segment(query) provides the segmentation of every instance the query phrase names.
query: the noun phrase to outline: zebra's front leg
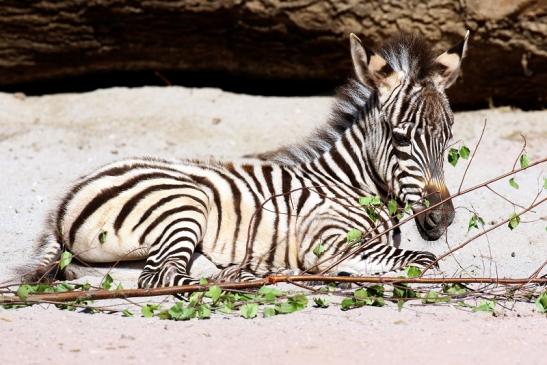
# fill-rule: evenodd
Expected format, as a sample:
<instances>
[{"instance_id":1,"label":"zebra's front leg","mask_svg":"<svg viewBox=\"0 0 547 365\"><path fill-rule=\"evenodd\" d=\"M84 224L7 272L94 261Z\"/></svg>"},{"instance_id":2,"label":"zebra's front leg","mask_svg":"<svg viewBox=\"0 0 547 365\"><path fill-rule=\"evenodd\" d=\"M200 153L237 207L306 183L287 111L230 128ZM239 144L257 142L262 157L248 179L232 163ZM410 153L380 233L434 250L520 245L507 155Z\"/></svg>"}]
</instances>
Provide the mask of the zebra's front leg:
<instances>
[{"instance_id":1,"label":"zebra's front leg","mask_svg":"<svg viewBox=\"0 0 547 365\"><path fill-rule=\"evenodd\" d=\"M401 249L378 242L367 245L362 251L341 263L336 269L338 273L344 273L347 275L375 275L390 272L394 272L402 270L408 266L415 266L419 268L424 268L430 266L439 267L436 263L437 258L434 254L424 251L416 251Z\"/></svg>"},{"instance_id":2,"label":"zebra's front leg","mask_svg":"<svg viewBox=\"0 0 547 365\"><path fill-rule=\"evenodd\" d=\"M165 240L160 236L152 246L144 268L138 279L138 286L141 288L150 288L166 286L172 286L192 284L197 284L200 280L192 278L188 274L188 264L195 250L199 237L197 233L188 227L175 229L169 234Z\"/></svg>"}]
</instances>

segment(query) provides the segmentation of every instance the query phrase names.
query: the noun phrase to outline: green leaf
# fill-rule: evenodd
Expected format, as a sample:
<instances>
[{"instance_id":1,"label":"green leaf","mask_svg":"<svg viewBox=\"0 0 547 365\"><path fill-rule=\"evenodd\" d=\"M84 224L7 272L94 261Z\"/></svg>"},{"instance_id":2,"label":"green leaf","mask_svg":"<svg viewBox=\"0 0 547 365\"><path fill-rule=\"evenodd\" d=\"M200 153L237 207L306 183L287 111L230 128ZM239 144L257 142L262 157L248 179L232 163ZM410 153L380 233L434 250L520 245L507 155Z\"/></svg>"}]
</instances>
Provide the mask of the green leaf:
<instances>
[{"instance_id":1,"label":"green leaf","mask_svg":"<svg viewBox=\"0 0 547 365\"><path fill-rule=\"evenodd\" d=\"M263 315L265 319L266 318L274 316L277 314L276 309L273 307L265 307L263 311Z\"/></svg>"},{"instance_id":2,"label":"green leaf","mask_svg":"<svg viewBox=\"0 0 547 365\"><path fill-rule=\"evenodd\" d=\"M535 302L536 307L540 313L547 313L547 291L544 291L537 299Z\"/></svg>"},{"instance_id":3,"label":"green leaf","mask_svg":"<svg viewBox=\"0 0 547 365\"><path fill-rule=\"evenodd\" d=\"M425 304L430 304L444 302L449 302L451 298L444 296L440 296L438 292L432 290L431 289L421 301Z\"/></svg>"},{"instance_id":4,"label":"green leaf","mask_svg":"<svg viewBox=\"0 0 547 365\"><path fill-rule=\"evenodd\" d=\"M521 168L525 168L529 166L529 160L528 156L525 153L520 156L520 166Z\"/></svg>"},{"instance_id":5,"label":"green leaf","mask_svg":"<svg viewBox=\"0 0 547 365\"><path fill-rule=\"evenodd\" d=\"M466 146L464 145L460 148L459 153L460 157L464 159L468 159L468 158L470 154L470 149Z\"/></svg>"},{"instance_id":6,"label":"green leaf","mask_svg":"<svg viewBox=\"0 0 547 365\"><path fill-rule=\"evenodd\" d=\"M544 178L543 188L546 189L547 189L547 178Z\"/></svg>"},{"instance_id":7,"label":"green leaf","mask_svg":"<svg viewBox=\"0 0 547 365\"><path fill-rule=\"evenodd\" d=\"M273 302L277 299L276 298L282 295L282 292L278 289L274 287L268 286L263 286L258 290L258 294L263 297L264 301L269 302Z\"/></svg>"},{"instance_id":8,"label":"green leaf","mask_svg":"<svg viewBox=\"0 0 547 365\"><path fill-rule=\"evenodd\" d=\"M342 310L347 310L353 307L355 303L355 302L354 298L345 298L341 301L340 305Z\"/></svg>"},{"instance_id":9,"label":"green leaf","mask_svg":"<svg viewBox=\"0 0 547 365\"><path fill-rule=\"evenodd\" d=\"M294 306L298 310L305 309L308 303L308 299L305 295L301 294L298 294L288 298L288 303Z\"/></svg>"},{"instance_id":10,"label":"green leaf","mask_svg":"<svg viewBox=\"0 0 547 365\"><path fill-rule=\"evenodd\" d=\"M405 303L405 301L401 299L397 301L397 307L399 312L401 311Z\"/></svg>"},{"instance_id":11,"label":"green leaf","mask_svg":"<svg viewBox=\"0 0 547 365\"><path fill-rule=\"evenodd\" d=\"M515 189L519 189L519 185L518 184L515 180L514 178L510 178L509 183L509 185Z\"/></svg>"},{"instance_id":12,"label":"green leaf","mask_svg":"<svg viewBox=\"0 0 547 365\"><path fill-rule=\"evenodd\" d=\"M325 251L326 250L323 244L319 243L318 246L317 244L313 250L313 254L318 257L321 257Z\"/></svg>"},{"instance_id":13,"label":"green leaf","mask_svg":"<svg viewBox=\"0 0 547 365\"><path fill-rule=\"evenodd\" d=\"M384 287L381 285L375 285L367 288L367 293L368 291L369 296L374 297L383 297L384 293Z\"/></svg>"},{"instance_id":14,"label":"green leaf","mask_svg":"<svg viewBox=\"0 0 547 365\"><path fill-rule=\"evenodd\" d=\"M329 307L329 301L323 298L318 297L314 297L313 300L315 304L316 307L321 308L325 308Z\"/></svg>"},{"instance_id":15,"label":"green leaf","mask_svg":"<svg viewBox=\"0 0 547 365\"><path fill-rule=\"evenodd\" d=\"M113 278L109 275L111 274L106 274L106 275L103 279L100 285L100 287L106 290L110 290L112 286L113 280Z\"/></svg>"},{"instance_id":16,"label":"green leaf","mask_svg":"<svg viewBox=\"0 0 547 365\"><path fill-rule=\"evenodd\" d=\"M353 295L356 300L364 300L369 298L369 296L367 290L364 288L360 288L354 291Z\"/></svg>"},{"instance_id":17,"label":"green leaf","mask_svg":"<svg viewBox=\"0 0 547 365\"><path fill-rule=\"evenodd\" d=\"M481 302L478 306L474 307L473 310L475 312L493 312L495 308L495 302L493 301L488 300Z\"/></svg>"},{"instance_id":18,"label":"green leaf","mask_svg":"<svg viewBox=\"0 0 547 365\"><path fill-rule=\"evenodd\" d=\"M422 204L423 202L423 205L427 208L431 207L430 206L430 202L429 200L424 198Z\"/></svg>"},{"instance_id":19,"label":"green leaf","mask_svg":"<svg viewBox=\"0 0 547 365\"><path fill-rule=\"evenodd\" d=\"M460 156L458 150L454 148L450 148L449 152L448 153L448 161L451 165L455 167L456 166Z\"/></svg>"},{"instance_id":20,"label":"green leaf","mask_svg":"<svg viewBox=\"0 0 547 365\"><path fill-rule=\"evenodd\" d=\"M393 290L393 297L396 298L416 298L417 296L416 292L410 287L409 288L408 284L401 283L399 284L395 284Z\"/></svg>"},{"instance_id":21,"label":"green leaf","mask_svg":"<svg viewBox=\"0 0 547 365\"><path fill-rule=\"evenodd\" d=\"M359 204L366 207L367 206L378 206L382 205L382 202L379 196L366 196L364 197L360 197L359 200Z\"/></svg>"},{"instance_id":22,"label":"green leaf","mask_svg":"<svg viewBox=\"0 0 547 365\"><path fill-rule=\"evenodd\" d=\"M200 278L199 283L199 285L206 286L204 285L208 285L208 280L205 278Z\"/></svg>"},{"instance_id":23,"label":"green leaf","mask_svg":"<svg viewBox=\"0 0 547 365\"><path fill-rule=\"evenodd\" d=\"M106 241L108 233L107 231L101 231L99 234L98 238L100 243L100 244L104 244Z\"/></svg>"},{"instance_id":24,"label":"green leaf","mask_svg":"<svg viewBox=\"0 0 547 365\"><path fill-rule=\"evenodd\" d=\"M157 304L145 304L141 309L141 313L143 317L148 318L153 317L154 313L158 308L159 310L159 305Z\"/></svg>"},{"instance_id":25,"label":"green leaf","mask_svg":"<svg viewBox=\"0 0 547 365\"><path fill-rule=\"evenodd\" d=\"M19 287L17 291L17 295L22 301L26 301L28 297L29 294L33 292L32 288L30 285L24 284Z\"/></svg>"},{"instance_id":26,"label":"green leaf","mask_svg":"<svg viewBox=\"0 0 547 365\"><path fill-rule=\"evenodd\" d=\"M72 253L67 251L64 251L61 255L60 261L59 264L60 269L62 270L68 266L71 262L73 257Z\"/></svg>"},{"instance_id":27,"label":"green leaf","mask_svg":"<svg viewBox=\"0 0 547 365\"><path fill-rule=\"evenodd\" d=\"M476 215L474 212L470 219L468 225L468 232L473 228L478 229L479 227L479 223L484 226L484 221L482 218L482 217Z\"/></svg>"},{"instance_id":28,"label":"green leaf","mask_svg":"<svg viewBox=\"0 0 547 365\"><path fill-rule=\"evenodd\" d=\"M388 202L387 206L389 214L392 215L393 215L397 212L398 208L398 204L397 204L396 200L392 199L391 198Z\"/></svg>"},{"instance_id":29,"label":"green leaf","mask_svg":"<svg viewBox=\"0 0 547 365\"><path fill-rule=\"evenodd\" d=\"M54 293L55 292L66 292L74 290L74 286L71 285L67 283L62 282L58 284L53 288Z\"/></svg>"},{"instance_id":30,"label":"green leaf","mask_svg":"<svg viewBox=\"0 0 547 365\"><path fill-rule=\"evenodd\" d=\"M464 285L457 283L453 283L455 284L447 284L443 285L443 292L448 294L452 296L457 296L465 294L468 292L467 288L463 286Z\"/></svg>"},{"instance_id":31,"label":"green leaf","mask_svg":"<svg viewBox=\"0 0 547 365\"><path fill-rule=\"evenodd\" d=\"M404 212L407 213L411 213L412 211L412 205L408 203L406 203L404 208Z\"/></svg>"},{"instance_id":32,"label":"green leaf","mask_svg":"<svg viewBox=\"0 0 547 365\"><path fill-rule=\"evenodd\" d=\"M125 317L132 317L135 315L132 312L127 309L124 309L122 312L122 316Z\"/></svg>"},{"instance_id":33,"label":"green leaf","mask_svg":"<svg viewBox=\"0 0 547 365\"><path fill-rule=\"evenodd\" d=\"M211 298L212 302L215 303L218 301L222 293L222 289L219 286L215 285L209 288L205 294L205 296Z\"/></svg>"},{"instance_id":34,"label":"green leaf","mask_svg":"<svg viewBox=\"0 0 547 365\"><path fill-rule=\"evenodd\" d=\"M211 310L209 306L205 304L203 304L199 306L197 312L199 320L200 319L209 319L211 316Z\"/></svg>"},{"instance_id":35,"label":"green leaf","mask_svg":"<svg viewBox=\"0 0 547 365\"><path fill-rule=\"evenodd\" d=\"M360 230L356 229L351 229L347 234L346 238L348 243L354 243L360 240L362 236L362 232Z\"/></svg>"},{"instance_id":36,"label":"green leaf","mask_svg":"<svg viewBox=\"0 0 547 365\"><path fill-rule=\"evenodd\" d=\"M248 303L241 306L240 311L241 316L246 319L250 319L256 317L258 312L258 304L252 303Z\"/></svg>"},{"instance_id":37,"label":"green leaf","mask_svg":"<svg viewBox=\"0 0 547 365\"><path fill-rule=\"evenodd\" d=\"M415 278L421 275L421 270L417 267L413 266L409 266L405 268L405 273L408 278Z\"/></svg>"},{"instance_id":38,"label":"green leaf","mask_svg":"<svg viewBox=\"0 0 547 365\"><path fill-rule=\"evenodd\" d=\"M509 221L508 226L512 231L514 229L519 225L520 221L520 217L515 213L513 213Z\"/></svg>"}]
</instances>

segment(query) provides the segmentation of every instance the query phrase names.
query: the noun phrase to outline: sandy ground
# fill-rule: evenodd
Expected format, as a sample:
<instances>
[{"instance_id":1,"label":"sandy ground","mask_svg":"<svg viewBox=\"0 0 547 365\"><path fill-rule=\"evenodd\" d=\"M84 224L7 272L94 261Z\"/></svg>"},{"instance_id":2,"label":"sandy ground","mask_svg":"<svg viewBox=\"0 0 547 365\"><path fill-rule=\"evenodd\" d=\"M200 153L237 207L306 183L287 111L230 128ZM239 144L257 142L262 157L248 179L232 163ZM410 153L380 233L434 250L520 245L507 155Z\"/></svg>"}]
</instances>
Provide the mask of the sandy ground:
<instances>
[{"instance_id":1,"label":"sandy ground","mask_svg":"<svg viewBox=\"0 0 547 365\"><path fill-rule=\"evenodd\" d=\"M120 363L170 362L207 363L230 362L247 363L381 361L465 363L544 363L547 356L547 321L529 305L521 305L512 311L499 308L497 317L482 313L472 313L450 307L426 307L415 305L398 312L393 306L342 312L338 309L310 310L288 316L252 320L217 318L208 321L166 322L155 319L125 318L111 315L74 313L39 306L18 310L0 310L0 359L24 363L49 363L76 360L84 364L106 359ZM265 151L286 143L298 141L326 119L331 99L324 97L289 98L237 95L214 89L148 88L134 89L115 88L87 93L24 98L10 94L0 94L0 223L0 282L9 278L13 267L25 261L50 209L68 184L77 176L111 160L132 156L154 155L166 157L236 158L246 153ZM510 170L521 148L521 132L527 139L527 151L532 161L547 155L547 112L524 112L503 108L456 114L455 140L474 148L485 118L487 122L486 133L463 187L468 187ZM516 230L500 229L478 240L441 264L443 275L522 277L530 275L547 257L547 207L542 206L522 218L522 223ZM404 226L402 246L415 249L426 249L439 254L471 236L466 230L471 208L476 209L489 226L509 216L513 211L512 205L484 189L458 199L456 222L449 228L447 238L434 242L423 242L413 225ZM542 166L517 175L520 190L512 189L505 180L491 185L500 193L522 205L527 205L541 186L547 170ZM447 182L452 192L457 192L466 164L461 162L456 168L446 165ZM113 275L131 287L135 270Z\"/></svg>"}]
</instances>

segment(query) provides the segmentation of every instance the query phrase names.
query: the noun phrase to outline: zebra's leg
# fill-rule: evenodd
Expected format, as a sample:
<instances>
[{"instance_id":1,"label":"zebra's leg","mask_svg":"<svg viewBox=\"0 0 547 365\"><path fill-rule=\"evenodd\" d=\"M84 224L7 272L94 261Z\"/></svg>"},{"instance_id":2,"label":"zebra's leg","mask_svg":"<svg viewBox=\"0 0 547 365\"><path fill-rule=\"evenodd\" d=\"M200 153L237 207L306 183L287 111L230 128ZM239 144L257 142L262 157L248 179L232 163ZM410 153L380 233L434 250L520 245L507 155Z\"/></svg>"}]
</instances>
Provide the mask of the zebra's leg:
<instances>
[{"instance_id":1,"label":"zebra's leg","mask_svg":"<svg viewBox=\"0 0 547 365\"><path fill-rule=\"evenodd\" d=\"M252 281L258 279L258 278L254 273L247 269L243 268L239 265L231 265L221 270L221 271L210 278L212 281L219 282L237 281L244 282Z\"/></svg>"},{"instance_id":2,"label":"zebra's leg","mask_svg":"<svg viewBox=\"0 0 547 365\"><path fill-rule=\"evenodd\" d=\"M415 266L420 268L424 268L432 264L436 267L439 265L435 264L437 259L435 255L430 252L407 250L379 243L368 244L363 251L348 259L338 265L335 272L347 275L374 275L402 270L408 266Z\"/></svg>"},{"instance_id":3,"label":"zebra's leg","mask_svg":"<svg viewBox=\"0 0 547 365\"><path fill-rule=\"evenodd\" d=\"M185 215L177 217L173 221L166 223L150 248L149 255L146 261L145 266L138 280L138 286L142 288L151 288L155 287L196 284L200 281L191 277L188 273L188 265L197 245L201 240L205 225L205 216L200 214L192 216Z\"/></svg>"}]
</instances>

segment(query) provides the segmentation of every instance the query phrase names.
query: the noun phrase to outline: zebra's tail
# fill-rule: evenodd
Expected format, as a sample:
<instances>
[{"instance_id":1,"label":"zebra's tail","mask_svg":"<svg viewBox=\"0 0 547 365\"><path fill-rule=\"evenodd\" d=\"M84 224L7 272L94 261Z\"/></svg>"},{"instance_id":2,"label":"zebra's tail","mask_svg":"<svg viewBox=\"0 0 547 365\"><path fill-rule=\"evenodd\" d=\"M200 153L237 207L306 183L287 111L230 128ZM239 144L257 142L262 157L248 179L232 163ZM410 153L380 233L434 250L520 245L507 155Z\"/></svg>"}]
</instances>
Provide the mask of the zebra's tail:
<instances>
[{"instance_id":1,"label":"zebra's tail","mask_svg":"<svg viewBox=\"0 0 547 365\"><path fill-rule=\"evenodd\" d=\"M60 272L58 263L64 246L57 239L53 233L49 233L42 236L30 258L27 262L16 269L15 273L20 282L26 282L30 283L39 282L50 281L58 278Z\"/></svg>"}]
</instances>

